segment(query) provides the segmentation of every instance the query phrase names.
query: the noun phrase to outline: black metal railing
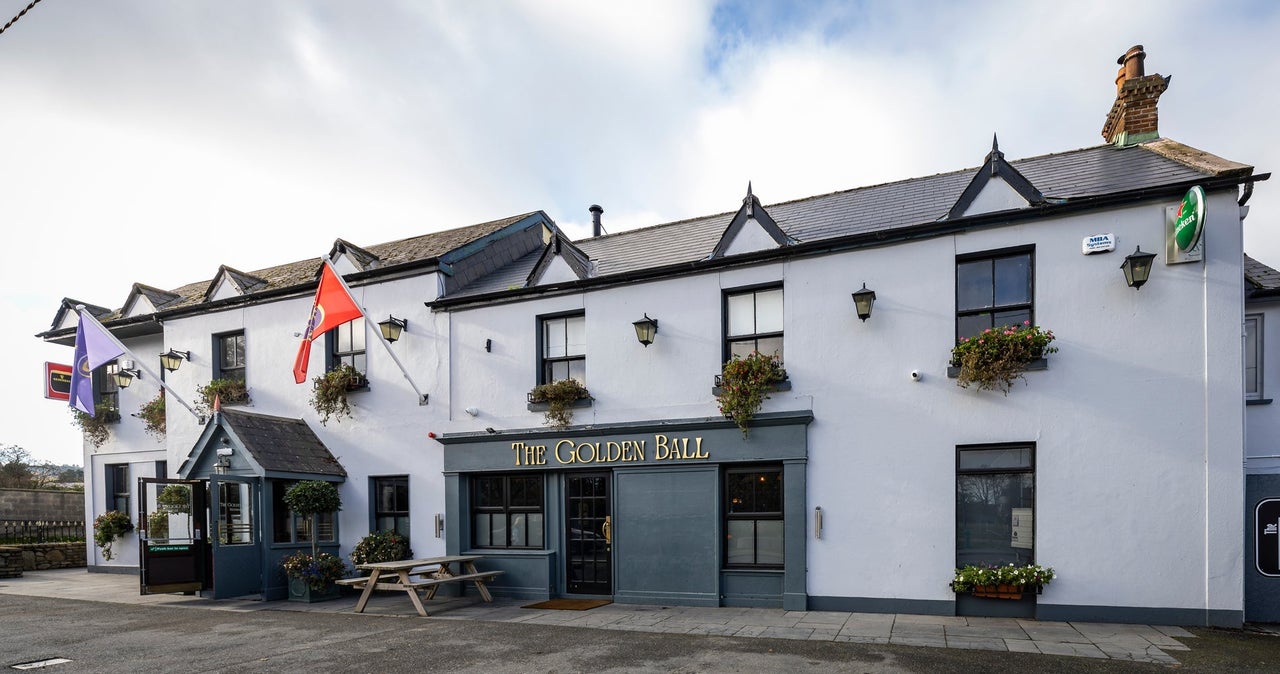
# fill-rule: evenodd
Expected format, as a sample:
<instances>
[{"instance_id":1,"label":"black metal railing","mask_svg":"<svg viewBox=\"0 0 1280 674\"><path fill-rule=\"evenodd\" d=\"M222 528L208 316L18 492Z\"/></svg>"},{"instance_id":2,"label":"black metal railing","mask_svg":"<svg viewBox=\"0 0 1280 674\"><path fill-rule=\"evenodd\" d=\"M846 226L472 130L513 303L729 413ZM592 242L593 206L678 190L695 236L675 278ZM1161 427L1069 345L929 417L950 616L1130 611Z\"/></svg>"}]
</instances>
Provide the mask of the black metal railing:
<instances>
[{"instance_id":1,"label":"black metal railing","mask_svg":"<svg viewBox=\"0 0 1280 674\"><path fill-rule=\"evenodd\" d=\"M72 542L86 541L85 523L81 521L21 520L0 520L0 545L13 544Z\"/></svg>"}]
</instances>

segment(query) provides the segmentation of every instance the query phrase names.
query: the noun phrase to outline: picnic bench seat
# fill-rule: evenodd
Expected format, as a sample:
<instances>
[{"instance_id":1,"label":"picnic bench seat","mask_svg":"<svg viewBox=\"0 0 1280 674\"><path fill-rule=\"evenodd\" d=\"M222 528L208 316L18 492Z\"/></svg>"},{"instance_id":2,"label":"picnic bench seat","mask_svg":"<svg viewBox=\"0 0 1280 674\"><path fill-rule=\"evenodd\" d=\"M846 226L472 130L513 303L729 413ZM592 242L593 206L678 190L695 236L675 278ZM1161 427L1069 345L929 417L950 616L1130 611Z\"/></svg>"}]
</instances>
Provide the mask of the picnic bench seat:
<instances>
[{"instance_id":1,"label":"picnic bench seat","mask_svg":"<svg viewBox=\"0 0 1280 674\"><path fill-rule=\"evenodd\" d=\"M473 582L478 592L486 603L493 600L485 584L506 572L499 570L481 572L475 569L474 562L480 556L447 556L429 559L364 564L357 567L373 571L369 577L361 577L338 580L336 584L363 589L362 595L355 609L357 613L362 612L373 590L394 590L406 592L420 615L427 615L418 595L418 590L426 589L426 600L434 597L439 586L449 583ZM450 566L454 563L462 563L461 573L454 573Z\"/></svg>"}]
</instances>

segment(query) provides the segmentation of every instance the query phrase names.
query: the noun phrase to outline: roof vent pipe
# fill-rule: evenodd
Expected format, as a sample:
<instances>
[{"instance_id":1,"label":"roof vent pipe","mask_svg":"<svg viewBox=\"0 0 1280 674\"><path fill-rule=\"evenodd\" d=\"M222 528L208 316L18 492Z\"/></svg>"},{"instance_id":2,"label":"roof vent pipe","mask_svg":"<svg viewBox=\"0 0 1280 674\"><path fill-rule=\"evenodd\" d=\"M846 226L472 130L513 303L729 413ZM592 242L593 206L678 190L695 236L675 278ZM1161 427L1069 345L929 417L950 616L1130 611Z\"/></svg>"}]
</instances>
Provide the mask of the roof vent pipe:
<instances>
[{"instance_id":1,"label":"roof vent pipe","mask_svg":"<svg viewBox=\"0 0 1280 674\"><path fill-rule=\"evenodd\" d=\"M601 206L593 204L589 208L589 210L592 214L592 237L598 237L602 235L603 231L601 217L603 210Z\"/></svg>"}]
</instances>

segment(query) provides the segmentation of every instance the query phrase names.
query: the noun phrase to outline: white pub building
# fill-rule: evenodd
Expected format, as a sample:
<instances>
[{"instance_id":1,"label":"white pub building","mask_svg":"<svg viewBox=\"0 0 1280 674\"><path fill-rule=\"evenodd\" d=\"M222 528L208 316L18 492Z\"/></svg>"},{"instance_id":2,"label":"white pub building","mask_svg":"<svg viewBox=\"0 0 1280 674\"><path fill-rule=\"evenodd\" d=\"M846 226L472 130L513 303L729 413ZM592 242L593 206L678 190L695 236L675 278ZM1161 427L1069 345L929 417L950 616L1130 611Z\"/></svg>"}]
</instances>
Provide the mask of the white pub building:
<instances>
[{"instance_id":1,"label":"white pub building","mask_svg":"<svg viewBox=\"0 0 1280 674\"><path fill-rule=\"evenodd\" d=\"M1139 46L1122 56L1115 104L1105 119L1104 144L1011 161L995 143L975 168L773 204L728 196L722 213L571 242L542 211L386 243L337 240L327 255L366 314L314 342L312 374L348 363L365 375L346 395L351 413L322 420L289 370L315 293L322 257L246 272L222 265L209 278L167 291L137 283L117 310L67 299L42 339L71 346L80 303L130 350L94 376L100 403L119 413L101 444L85 441L86 516L121 509L135 521L111 560L90 548L91 570L139 573L154 592L185 588L160 538L144 521L166 479L200 487L207 527L184 535L199 542L200 588L216 597L286 594L279 558L310 546L311 536L341 556L372 530L397 529L409 536L416 556L481 553L486 568L506 571L490 587L495 594L518 598L597 597L632 603L939 614L1019 615L1048 619L1238 626L1245 620L1280 620L1280 537L1264 525L1280 521L1280 447L1268 397L1280 359L1263 357L1266 329L1279 330L1280 274L1242 255L1242 225L1254 184L1267 175L1158 135L1157 100L1170 80L1146 72ZM1007 392L959 386L951 351L958 341L1007 324L1052 330L1057 350L1031 362ZM756 351L777 355L785 372L744 433L718 409L723 363ZM1052 584L1019 600L986 599L951 591L954 570L969 564L1044 564L1058 572ZM338 482L344 509L316 530L288 512L280 495L301 478ZM566 425L548 425L534 387L572 377L590 393L568 404ZM147 433L138 411L158 396L161 371L170 390L163 434ZM216 381L242 382L248 398L197 407L201 389ZM373 333L384 329L396 338L386 349Z\"/></svg>"}]
</instances>

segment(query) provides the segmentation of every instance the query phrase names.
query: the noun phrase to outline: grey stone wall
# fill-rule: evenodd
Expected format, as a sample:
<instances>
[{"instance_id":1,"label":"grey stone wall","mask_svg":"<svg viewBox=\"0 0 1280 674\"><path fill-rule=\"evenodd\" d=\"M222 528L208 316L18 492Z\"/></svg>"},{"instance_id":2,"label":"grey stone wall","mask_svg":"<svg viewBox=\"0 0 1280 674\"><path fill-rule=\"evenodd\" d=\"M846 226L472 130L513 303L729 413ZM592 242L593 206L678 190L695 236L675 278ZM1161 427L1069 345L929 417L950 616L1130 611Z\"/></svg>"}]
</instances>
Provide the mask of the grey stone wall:
<instances>
[{"instance_id":1,"label":"grey stone wall","mask_svg":"<svg viewBox=\"0 0 1280 674\"><path fill-rule=\"evenodd\" d=\"M77 521L84 520L84 493L46 490L8 489L0 489L0 519L27 520Z\"/></svg>"},{"instance_id":2,"label":"grey stone wall","mask_svg":"<svg viewBox=\"0 0 1280 674\"><path fill-rule=\"evenodd\" d=\"M7 546L0 546L0 578L22 577L24 571L35 571L68 568L82 568L87 566L87 544L83 542L68 543L27 544Z\"/></svg>"}]
</instances>

